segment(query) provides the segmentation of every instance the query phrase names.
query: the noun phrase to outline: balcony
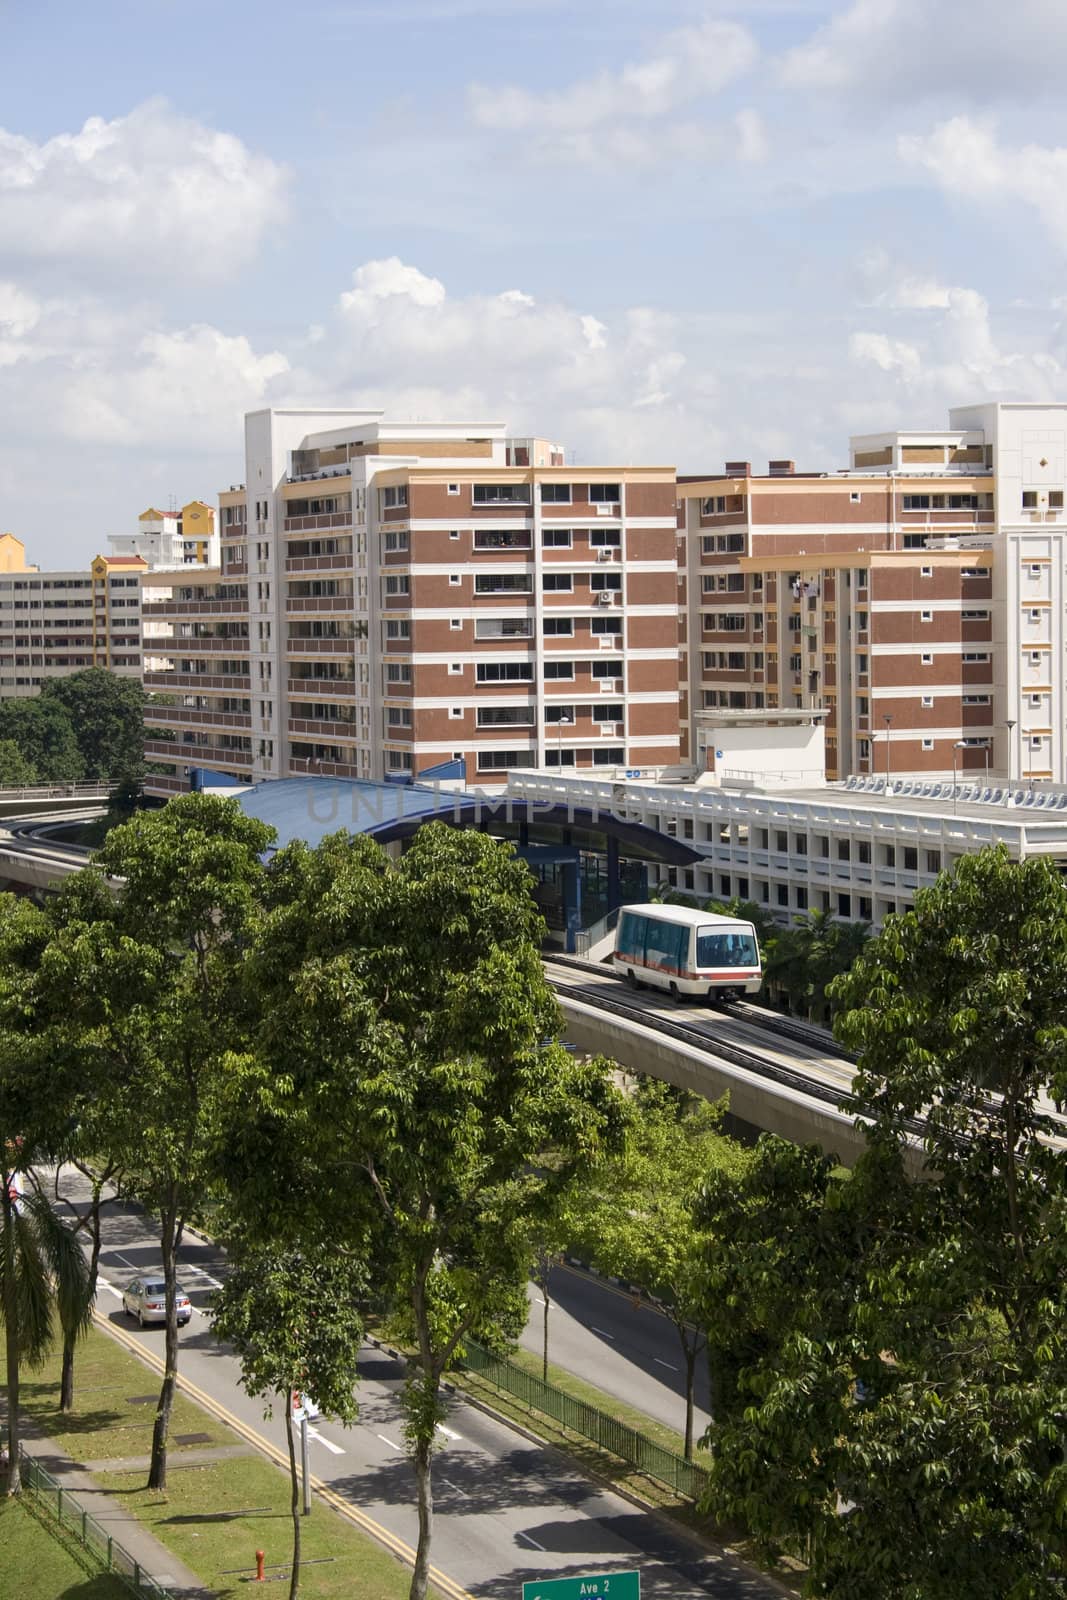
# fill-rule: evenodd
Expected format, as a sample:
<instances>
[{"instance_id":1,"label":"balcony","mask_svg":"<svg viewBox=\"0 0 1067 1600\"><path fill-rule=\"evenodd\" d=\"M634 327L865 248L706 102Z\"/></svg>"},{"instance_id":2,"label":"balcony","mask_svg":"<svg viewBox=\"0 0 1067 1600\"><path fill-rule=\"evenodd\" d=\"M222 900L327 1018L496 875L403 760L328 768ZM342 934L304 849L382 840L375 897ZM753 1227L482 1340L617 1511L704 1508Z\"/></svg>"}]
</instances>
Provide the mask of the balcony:
<instances>
[{"instance_id":1,"label":"balcony","mask_svg":"<svg viewBox=\"0 0 1067 1600\"><path fill-rule=\"evenodd\" d=\"M361 737L356 722L290 717L287 723L289 731L295 734L309 734L347 742L355 742Z\"/></svg>"},{"instance_id":2,"label":"balcony","mask_svg":"<svg viewBox=\"0 0 1067 1600\"><path fill-rule=\"evenodd\" d=\"M345 554L316 555L287 557L284 564L286 573L294 573L339 570L351 570L353 558L351 553Z\"/></svg>"},{"instance_id":3,"label":"balcony","mask_svg":"<svg viewBox=\"0 0 1067 1600\"><path fill-rule=\"evenodd\" d=\"M283 530L286 534L301 532L341 528L350 529L352 525L352 510L344 510L319 514L287 517L283 519Z\"/></svg>"},{"instance_id":4,"label":"balcony","mask_svg":"<svg viewBox=\"0 0 1067 1600\"><path fill-rule=\"evenodd\" d=\"M145 739L144 752L147 758L158 755L190 765L196 765L202 762L218 766L250 766L252 762L251 752L218 749L212 746L154 739Z\"/></svg>"},{"instance_id":5,"label":"balcony","mask_svg":"<svg viewBox=\"0 0 1067 1600\"><path fill-rule=\"evenodd\" d=\"M355 596L349 594L333 596L286 596L285 607L287 613L320 613L341 612L351 614L356 608Z\"/></svg>"},{"instance_id":6,"label":"balcony","mask_svg":"<svg viewBox=\"0 0 1067 1600\"><path fill-rule=\"evenodd\" d=\"M189 708L178 705L168 706L145 706L144 719L146 724L158 725L174 728L189 726L208 726L238 729L251 729L252 721L250 713L217 712L206 708Z\"/></svg>"},{"instance_id":7,"label":"balcony","mask_svg":"<svg viewBox=\"0 0 1067 1600\"><path fill-rule=\"evenodd\" d=\"M287 689L290 696L306 696L334 695L351 699L357 697L357 687L354 679L310 678L288 678Z\"/></svg>"},{"instance_id":8,"label":"balcony","mask_svg":"<svg viewBox=\"0 0 1067 1600\"><path fill-rule=\"evenodd\" d=\"M217 688L232 693L249 692L251 684L250 676L170 672L146 672L143 677L143 684L147 691L158 690L172 694L181 689L202 690ZM153 654L150 647L145 654Z\"/></svg>"}]
</instances>

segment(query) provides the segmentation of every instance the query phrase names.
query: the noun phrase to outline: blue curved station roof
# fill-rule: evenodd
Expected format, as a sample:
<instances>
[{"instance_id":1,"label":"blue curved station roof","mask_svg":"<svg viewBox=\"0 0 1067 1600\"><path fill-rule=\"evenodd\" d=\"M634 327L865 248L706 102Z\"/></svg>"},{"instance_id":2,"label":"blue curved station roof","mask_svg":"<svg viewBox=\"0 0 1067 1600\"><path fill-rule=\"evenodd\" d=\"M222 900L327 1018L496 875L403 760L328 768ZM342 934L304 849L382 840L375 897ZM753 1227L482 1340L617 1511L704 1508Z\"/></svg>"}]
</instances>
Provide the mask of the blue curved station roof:
<instances>
[{"instance_id":1,"label":"blue curved station roof","mask_svg":"<svg viewBox=\"0 0 1067 1600\"><path fill-rule=\"evenodd\" d=\"M494 824L511 823L594 831L615 837L621 848L670 865L689 865L701 858L689 845L641 824L616 817L610 810L566 805L554 805L512 796L452 790L437 785L399 784L311 776L266 781L233 794L244 813L270 824L276 831L278 849L297 839L313 846L329 835L341 831L366 834L383 844L409 837L424 823L436 820L455 826L491 831Z\"/></svg>"}]
</instances>

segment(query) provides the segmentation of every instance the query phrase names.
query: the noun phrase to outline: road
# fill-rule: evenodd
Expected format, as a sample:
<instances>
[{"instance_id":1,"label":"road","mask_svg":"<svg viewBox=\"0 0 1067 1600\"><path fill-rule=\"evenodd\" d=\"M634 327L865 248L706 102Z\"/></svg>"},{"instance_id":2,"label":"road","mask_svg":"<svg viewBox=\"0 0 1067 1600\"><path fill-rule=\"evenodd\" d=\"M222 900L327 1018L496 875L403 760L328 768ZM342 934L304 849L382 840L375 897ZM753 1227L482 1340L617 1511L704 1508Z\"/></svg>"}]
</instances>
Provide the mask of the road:
<instances>
[{"instance_id":1,"label":"road","mask_svg":"<svg viewBox=\"0 0 1067 1600\"><path fill-rule=\"evenodd\" d=\"M645 1302L635 1307L632 1296L599 1278L563 1265L549 1274L549 1360L681 1433L684 1429L684 1367L679 1336L669 1320ZM520 1342L524 1349L542 1355L543 1299L538 1287L530 1285L531 1315ZM702 1353L697 1357L695 1435L697 1439L710 1423L707 1365Z\"/></svg>"},{"instance_id":2,"label":"road","mask_svg":"<svg viewBox=\"0 0 1067 1600\"><path fill-rule=\"evenodd\" d=\"M775 1585L653 1515L589 1481L553 1451L541 1449L467 1403L457 1399L447 1418L434 1470L436 1510L433 1565L478 1600L518 1600L523 1582L543 1576L571 1576L603 1570L640 1568L645 1600L768 1600L782 1593ZM351 1428L320 1421L312 1430L312 1473L391 1536L413 1546L416 1536L413 1473L403 1448L401 1411L402 1367L385 1353L367 1346L359 1363L360 1420ZM181 1333L181 1376L220 1406L247 1435L250 1430L278 1450L284 1450L284 1425L278 1417L264 1421L261 1403L249 1399L238 1386L238 1362L213 1339L206 1314L209 1296L227 1269L220 1247L189 1238L182 1245L180 1276L194 1306L193 1322ZM162 1328L140 1330L121 1310L121 1290L137 1272L158 1268L159 1254L149 1222L137 1208L115 1203L106 1208L98 1306L106 1321L139 1348L158 1357L164 1344ZM77 1200L87 1191L69 1172L63 1188Z\"/></svg>"}]
</instances>

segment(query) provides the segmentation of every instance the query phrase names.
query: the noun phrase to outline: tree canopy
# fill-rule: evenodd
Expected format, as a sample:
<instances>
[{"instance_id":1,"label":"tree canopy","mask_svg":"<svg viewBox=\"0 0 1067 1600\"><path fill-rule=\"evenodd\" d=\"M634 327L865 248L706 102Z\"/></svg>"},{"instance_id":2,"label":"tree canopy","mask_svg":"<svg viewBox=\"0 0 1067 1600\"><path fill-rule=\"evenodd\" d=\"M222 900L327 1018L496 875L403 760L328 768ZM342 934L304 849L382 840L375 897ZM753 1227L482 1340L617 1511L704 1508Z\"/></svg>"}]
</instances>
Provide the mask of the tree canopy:
<instances>
[{"instance_id":1,"label":"tree canopy","mask_svg":"<svg viewBox=\"0 0 1067 1600\"><path fill-rule=\"evenodd\" d=\"M810 1556L809 1593L841 1600L861 1592L878 1600L1042 1600L1067 1593L1067 1502L1063 1464L1067 1437L1067 1312L1061 1287L1067 1258L1067 1162L1051 1102L1064 1098L1067 1039L1061 1012L1067 985L1067 891L1051 861L1012 862L997 848L962 860L885 928L834 987L840 1039L861 1054L855 1094L869 1130L869 1147L848 1180L835 1174L829 1159L765 1141L754 1169L735 1193L710 1184L707 1203L719 1240L732 1225L731 1243L709 1251L709 1290L716 1334L737 1358L735 1400L713 1425L713 1503L744 1518L757 1533ZM905 1156L916 1142L929 1163L923 1181L908 1181Z\"/></svg>"},{"instance_id":2,"label":"tree canopy","mask_svg":"<svg viewBox=\"0 0 1067 1600\"><path fill-rule=\"evenodd\" d=\"M47 681L41 688L41 699L62 706L68 715L87 779L105 779L117 782L137 780L143 771L144 712L145 696L140 680L121 677L106 668L94 667Z\"/></svg>"}]
</instances>

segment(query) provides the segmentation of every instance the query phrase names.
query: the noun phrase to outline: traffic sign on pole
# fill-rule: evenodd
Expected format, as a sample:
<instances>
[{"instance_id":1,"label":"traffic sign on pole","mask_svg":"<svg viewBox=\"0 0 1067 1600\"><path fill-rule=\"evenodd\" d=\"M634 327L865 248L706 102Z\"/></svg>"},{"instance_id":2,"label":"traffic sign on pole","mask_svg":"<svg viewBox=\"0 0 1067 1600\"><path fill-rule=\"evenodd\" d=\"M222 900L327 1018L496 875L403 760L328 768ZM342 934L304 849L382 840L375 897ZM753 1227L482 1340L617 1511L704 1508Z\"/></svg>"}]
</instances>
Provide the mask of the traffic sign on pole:
<instances>
[{"instance_id":1,"label":"traffic sign on pole","mask_svg":"<svg viewBox=\"0 0 1067 1600\"><path fill-rule=\"evenodd\" d=\"M544 1578L523 1583L522 1600L640 1600L640 1571L631 1570L562 1578Z\"/></svg>"}]
</instances>

